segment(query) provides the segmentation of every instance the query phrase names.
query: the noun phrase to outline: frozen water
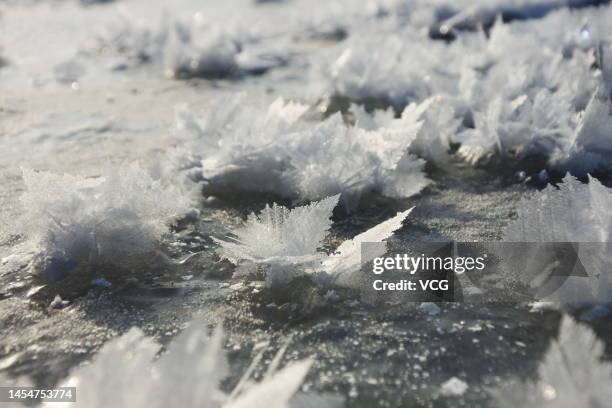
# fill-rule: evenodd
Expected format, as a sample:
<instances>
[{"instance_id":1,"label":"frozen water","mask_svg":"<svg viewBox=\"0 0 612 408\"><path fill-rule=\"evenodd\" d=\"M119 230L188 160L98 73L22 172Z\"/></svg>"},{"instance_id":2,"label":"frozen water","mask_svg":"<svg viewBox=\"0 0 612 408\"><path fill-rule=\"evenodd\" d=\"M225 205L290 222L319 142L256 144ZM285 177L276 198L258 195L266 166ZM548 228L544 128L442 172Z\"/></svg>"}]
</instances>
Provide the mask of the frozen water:
<instances>
[{"instance_id":1,"label":"frozen water","mask_svg":"<svg viewBox=\"0 0 612 408\"><path fill-rule=\"evenodd\" d=\"M367 242L382 242L390 237L397 230L401 228L403 222L413 209L399 213L394 217L383 222L358 235L352 239L344 242L336 249L335 253L331 255L323 261L323 270L333 278L334 283L340 286L359 289L362 282L361 276L358 275L362 265L370 261L375 257L383 255L386 251L386 246L382 245L374 251L368 251L369 258L362 258L361 248L361 244Z\"/></svg>"},{"instance_id":2,"label":"frozen water","mask_svg":"<svg viewBox=\"0 0 612 408\"><path fill-rule=\"evenodd\" d=\"M306 206L289 209L275 203L272 207L268 206L258 215L250 214L244 226L231 232L236 236L235 243L227 241L219 241L221 246L220 255L224 258L236 263L240 260L255 262L270 262L277 258L294 258L298 259L315 255L318 248L322 246L323 240L330 230L332 212L338 201L338 195Z\"/></svg>"},{"instance_id":3,"label":"frozen water","mask_svg":"<svg viewBox=\"0 0 612 408\"><path fill-rule=\"evenodd\" d=\"M272 207L267 207L257 216L250 214L245 226L233 231L236 236L235 242L230 241L214 240L221 245L219 252L221 257L228 259L235 264L243 262L262 265L269 285L283 287L295 277L308 273L325 272L316 278L319 283L327 284L330 280L335 285L358 288L361 280L358 274L362 264L372 259L363 259L360 244L364 242L381 242L387 239L398 229L411 210L399 213L394 217L377 225L352 239L342 243L333 254L327 256L317 250L321 247L331 225L332 212L338 201L338 195L310 205L289 210L276 204ZM372 258L381 255L387 250L383 244L379 249L382 253L368 253Z\"/></svg>"}]
</instances>

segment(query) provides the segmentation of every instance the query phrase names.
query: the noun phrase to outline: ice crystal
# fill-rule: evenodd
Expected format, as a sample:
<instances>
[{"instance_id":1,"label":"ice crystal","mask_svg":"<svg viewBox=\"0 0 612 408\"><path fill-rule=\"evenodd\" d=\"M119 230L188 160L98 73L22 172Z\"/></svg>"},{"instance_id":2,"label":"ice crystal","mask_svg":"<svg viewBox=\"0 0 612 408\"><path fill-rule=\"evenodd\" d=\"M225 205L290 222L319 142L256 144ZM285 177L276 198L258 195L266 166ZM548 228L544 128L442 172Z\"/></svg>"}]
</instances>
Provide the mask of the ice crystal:
<instances>
[{"instance_id":1,"label":"ice crystal","mask_svg":"<svg viewBox=\"0 0 612 408\"><path fill-rule=\"evenodd\" d=\"M238 265L260 265L264 267L268 285L284 285L295 277L308 273L320 275L319 282L323 284L331 283L350 287L355 285L357 279L354 275L361 269L361 265L372 259L362 259L361 244L365 242L381 242L387 239L398 229L412 209L399 213L394 217L341 244L333 254L327 256L318 250L322 245L331 225L332 212L338 201L338 195L309 205L290 210L275 204L271 207L267 206L258 216L251 214L244 226L232 231L236 238L232 240L215 240L220 246L218 251L220 256ZM375 251L369 251L373 257L382 255L386 249L383 245Z\"/></svg>"},{"instance_id":2,"label":"ice crystal","mask_svg":"<svg viewBox=\"0 0 612 408\"><path fill-rule=\"evenodd\" d=\"M612 206L612 191L593 178L589 177L589 184L584 184L568 174L558 189L551 186L520 202L517 210L518 218L507 226L504 232L504 240L512 242L578 242L577 253L581 264L586 269L587 277L577 276L551 277L555 279L563 279L563 286L554 293L554 300L564 301L609 301L612 296L612 278L609 272L612 261L610 257L610 241L612 237L612 218L609 211Z\"/></svg>"},{"instance_id":3,"label":"ice crystal","mask_svg":"<svg viewBox=\"0 0 612 408\"><path fill-rule=\"evenodd\" d=\"M232 232L236 237L235 243L227 241L217 241L221 246L221 256L234 262L241 260L246 260L254 262L268 262L277 258L299 258L315 255L317 250L330 229L332 212L338 201L338 196L334 196L312 204L290 209L274 203L272 207L268 206L258 215L250 214L244 226Z\"/></svg>"},{"instance_id":4,"label":"ice crystal","mask_svg":"<svg viewBox=\"0 0 612 408\"><path fill-rule=\"evenodd\" d=\"M355 126L347 126L343 121L340 114L336 114L313 128L293 136L286 146L290 167L285 176L288 183L296 191L301 199L314 200L330 195L341 193L344 207L349 210L354 209L358 204L361 196L365 193L373 191L390 197L399 198L409 197L419 192L427 185L428 181L422 171L425 162L411 155L408 150L410 145L415 138L421 126L415 106L409 106L400 119L389 121L385 127L369 131L361 128L359 117Z\"/></svg>"},{"instance_id":5,"label":"ice crystal","mask_svg":"<svg viewBox=\"0 0 612 408\"><path fill-rule=\"evenodd\" d=\"M566 316L562 320L558 339L550 347L543 361L539 367L539 381L534 384L513 383L493 393L500 408L513 407L563 408L576 407L602 407L607 405L612 397L612 388L610 384L612 380L612 367L609 363L602 361L604 350L604 344L598 339L593 331L584 325L576 323L572 318Z\"/></svg>"},{"instance_id":6,"label":"ice crystal","mask_svg":"<svg viewBox=\"0 0 612 408\"><path fill-rule=\"evenodd\" d=\"M201 160L202 175L208 183L208 191L212 194L222 194L229 191L252 191L272 193L291 199L302 201L320 200L328 196L342 194L342 203L348 211L358 206L362 194L376 192L393 198L405 198L420 192L429 182L423 173L424 162L408 152L421 127L420 117L425 109L420 105L409 105L399 119L387 118L378 124L365 122L365 111L354 126L347 125L338 113L316 125L297 120L305 113L306 106L277 99L263 115L258 109L241 104L245 96L238 96L219 101L209 108L200 120L183 107L177 111L176 129L178 136ZM370 130L362 129L362 122L364 127L376 128Z\"/></svg>"},{"instance_id":7,"label":"ice crystal","mask_svg":"<svg viewBox=\"0 0 612 408\"><path fill-rule=\"evenodd\" d=\"M410 7L403 0L376 0L364 2L355 2L351 0L335 0L333 1L316 7L302 19L303 31L310 37L321 37L331 39L341 39L353 30L358 25L370 23L379 24L384 23L383 19L386 17L399 17L410 11Z\"/></svg>"},{"instance_id":8,"label":"ice crystal","mask_svg":"<svg viewBox=\"0 0 612 408\"><path fill-rule=\"evenodd\" d=\"M280 98L271 103L263 115L258 108L244 104L246 97L243 93L234 96L222 98L210 105L201 118L196 118L186 106L177 108L175 125L177 137L187 146L194 158L199 159L203 178L208 181L210 189L214 191L235 189L250 191L272 192L283 195L289 194L280 181L280 175L286 163L282 154L282 142L278 139L291 132L298 120L307 109L305 105L293 102L287 102Z\"/></svg>"},{"instance_id":9,"label":"ice crystal","mask_svg":"<svg viewBox=\"0 0 612 408\"><path fill-rule=\"evenodd\" d=\"M520 202L517 210L518 218L507 226L504 233L504 240L508 241L531 242L609 242L612 237L612 220L609 210L612 203L612 191L595 179L589 178L589 184L584 184L568 174L556 189L552 184L542 191L536 193Z\"/></svg>"},{"instance_id":10,"label":"ice crystal","mask_svg":"<svg viewBox=\"0 0 612 408\"><path fill-rule=\"evenodd\" d=\"M439 101L423 119L424 125L412 149L440 165L446 164L451 146L459 145L458 156L475 165L498 159L513 165L535 164L534 157L542 167L583 176L592 171L607 171L612 161L605 133L609 133L610 87L610 31L607 24L612 8L590 9L583 11L554 10L567 4L563 1L553 6L534 1L533 8L520 2L507 1L472 5L453 17L453 10L461 10L456 5L443 2L428 5L420 2L411 5L410 19L418 27L428 10L432 10L428 25L436 22L436 16L451 15L441 26L448 31L474 20L473 32L464 32L449 44L427 38L415 28L375 27L365 25L354 30L348 40L338 45L335 52L326 51L313 58L312 63L319 96L334 95L351 101L393 105L397 111L409 103L435 99ZM540 11L539 19L509 24L493 20L495 13L518 9L519 16L527 17ZM493 25L487 37L478 28L478 22L488 21Z\"/></svg>"},{"instance_id":11,"label":"ice crystal","mask_svg":"<svg viewBox=\"0 0 612 408\"><path fill-rule=\"evenodd\" d=\"M266 277L269 285L278 285L288 282L294 277L304 273L304 269L312 266L323 258L324 254L316 251L322 244L330 229L332 212L338 201L339 196L334 196L312 204L295 208L291 210L279 205L267 206L259 215L251 214L248 218L244 226L232 231L236 237L233 241L225 240L215 240L220 246L219 253L221 257L229 260L235 264L258 265L264 266L266 270Z\"/></svg>"},{"instance_id":12,"label":"ice crystal","mask_svg":"<svg viewBox=\"0 0 612 408\"><path fill-rule=\"evenodd\" d=\"M187 408L214 407L237 408L254 406L265 402L267 406L281 408L289 406L289 401L300 387L313 361L308 359L293 363L265 378L262 382L243 387L249 379L245 378L239 383L241 387L228 396L220 388L221 382L229 375L228 366L223 347L223 332L218 328L210 337L203 323L195 321L176 338L171 343L166 352L156 359L161 346L147 336L138 328L134 328L124 335L105 344L90 363L73 370L61 386L73 386L79 388L76 403L66 403L58 406L91 408L112 406L133 408L179 406ZM324 399L316 399L324 406L329 406Z\"/></svg>"},{"instance_id":13,"label":"ice crystal","mask_svg":"<svg viewBox=\"0 0 612 408\"><path fill-rule=\"evenodd\" d=\"M239 44L227 33L218 26L210 26L193 23L189 24L178 21L171 21L169 25L165 44L163 50L164 68L167 75L175 77L193 77L216 78L227 77L235 74L238 69L236 58L239 52Z\"/></svg>"},{"instance_id":14,"label":"ice crystal","mask_svg":"<svg viewBox=\"0 0 612 408\"><path fill-rule=\"evenodd\" d=\"M160 67L168 76L180 78L200 77L205 78L226 78L253 72L260 73L270 68L286 64L289 58L288 53L283 50L283 42L276 39L267 40L260 35L249 32L247 25L232 26L231 24L220 25L203 19L201 14L197 14L191 19L179 19L164 13L157 26L137 21L132 17L124 13L112 24L107 26L97 39L98 48L112 51L116 59L110 67L116 71L144 64L150 64Z\"/></svg>"},{"instance_id":15,"label":"ice crystal","mask_svg":"<svg viewBox=\"0 0 612 408\"><path fill-rule=\"evenodd\" d=\"M480 59L475 57L476 63L467 63L462 73L460 90L462 97L472 108L475 126L462 132L456 138L462 145L458 153L470 163L479 163L497 155L505 159L545 157L551 169L570 169L574 174L581 175L609 160L609 155L605 140L593 129L581 130L581 123L595 121L589 113L597 109L598 87L602 87L601 72L592 69L599 48L598 41L608 41L609 35L605 30L591 30L596 39L579 35L584 31L584 17L596 27L601 15L571 13L565 10L552 14L541 20L510 25L497 22L493 28ZM575 144L579 132L582 140L589 138L594 141L587 149ZM599 110L596 117L600 120L610 117ZM611 9L604 9L602 15L609 15ZM600 64L599 69L605 73L605 64ZM532 47L535 42L540 47Z\"/></svg>"},{"instance_id":16,"label":"ice crystal","mask_svg":"<svg viewBox=\"0 0 612 408\"><path fill-rule=\"evenodd\" d=\"M381 242L387 239L397 230L401 227L403 222L413 209L410 209L399 213L394 217L377 225L349 240L342 243L333 254L323 260L322 266L322 270L331 277L336 285L353 288L359 288L361 279L358 273L361 269L362 265L370 261L375 257L383 255L386 251L386 246L383 245L373 250L368 251L367 258L362 258L362 243L370 243Z\"/></svg>"},{"instance_id":17,"label":"ice crystal","mask_svg":"<svg viewBox=\"0 0 612 408\"><path fill-rule=\"evenodd\" d=\"M190 201L169 184L153 178L136 164L125 164L117 167L108 166L102 176L94 178L23 169L23 177L26 188L22 198L25 214L21 221L21 230L33 246L37 255L35 264L46 273L51 273L50 278L56 278L54 271L59 264L73 265L84 262L92 266L99 262L115 263L119 260L125 260L135 255L154 250L162 235L168 232L169 224L190 209Z\"/></svg>"},{"instance_id":18,"label":"ice crystal","mask_svg":"<svg viewBox=\"0 0 612 408\"><path fill-rule=\"evenodd\" d=\"M574 134L567 142L565 148L553 159L557 167L568 170L579 177L597 171L606 172L612 169L612 144L609 139L612 132L612 102L609 97L597 91L593 96L579 120Z\"/></svg>"},{"instance_id":19,"label":"ice crystal","mask_svg":"<svg viewBox=\"0 0 612 408\"><path fill-rule=\"evenodd\" d=\"M570 55L563 42L549 34L545 37L529 23L524 23L520 26L502 24L498 21L493 28L485 49L477 63L467 63L462 73L460 90L462 97L472 109L474 118L474 128L463 131L457 138L462 145L458 153L473 164L485 161L494 156L500 156L505 158L526 157L541 155L550 158L562 153L573 136L577 121L576 113L584 109L590 96L596 90L597 80L591 71L592 59L590 54L579 48L572 50ZM535 42L542 42L542 48L535 48L530 45Z\"/></svg>"},{"instance_id":20,"label":"ice crystal","mask_svg":"<svg viewBox=\"0 0 612 408\"><path fill-rule=\"evenodd\" d=\"M146 23L136 19L124 12L120 12L112 23L104 27L95 39L97 47L102 50L111 50L118 61L111 67L114 69L122 69L128 67L134 67L143 64L162 60L162 45L165 41L166 33L161 30L157 30L153 27L149 27Z\"/></svg>"},{"instance_id":21,"label":"ice crystal","mask_svg":"<svg viewBox=\"0 0 612 408\"><path fill-rule=\"evenodd\" d=\"M400 109L412 101L421 101L435 93L451 91L458 77L450 60L450 48L443 43L430 40L406 29L400 34L381 34L368 31L350 38L339 46L337 54L327 64L313 63L317 73L320 66L325 67L325 71L319 74L329 83L327 93L347 98L355 102L378 101L389 103ZM325 54L324 59L330 58Z\"/></svg>"}]
</instances>

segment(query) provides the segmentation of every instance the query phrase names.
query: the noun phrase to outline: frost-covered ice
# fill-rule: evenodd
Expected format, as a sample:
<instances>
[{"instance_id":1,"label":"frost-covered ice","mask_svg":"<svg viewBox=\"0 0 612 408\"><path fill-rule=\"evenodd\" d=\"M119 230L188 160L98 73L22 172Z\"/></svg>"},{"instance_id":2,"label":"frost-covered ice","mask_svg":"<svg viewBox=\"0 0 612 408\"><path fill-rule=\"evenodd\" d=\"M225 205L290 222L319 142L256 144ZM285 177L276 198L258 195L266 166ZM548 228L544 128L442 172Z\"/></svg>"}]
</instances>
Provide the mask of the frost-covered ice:
<instances>
[{"instance_id":1,"label":"frost-covered ice","mask_svg":"<svg viewBox=\"0 0 612 408\"><path fill-rule=\"evenodd\" d=\"M332 194L342 194L342 203L346 209L351 210L357 207L362 196L372 191L393 198L407 198L420 192L429 182L423 172L425 162L410 154L409 149L421 126L418 109L413 106L408 106L400 119L388 121L385 125L374 130L364 130L359 119L354 126L346 126L339 112L312 128L287 137L285 148L289 167L284 178L301 200L316 200Z\"/></svg>"},{"instance_id":2,"label":"frost-covered ice","mask_svg":"<svg viewBox=\"0 0 612 408\"><path fill-rule=\"evenodd\" d=\"M383 255L386 251L386 245L379 246L374 250L369 250L366 257L362 256L361 249L361 244L368 242L369 243L382 242L388 239L397 230L401 228L404 221L413 209L409 209L375 226L351 239L344 242L337 248L335 252L328 257L323 262L323 270L332 277L334 284L339 286L357 289L362 288L363 279L360 275L361 266L378 256Z\"/></svg>"},{"instance_id":3,"label":"frost-covered ice","mask_svg":"<svg viewBox=\"0 0 612 408\"><path fill-rule=\"evenodd\" d=\"M163 14L158 26L148 26L125 14L120 14L118 19L106 27L97 40L96 49L112 53L109 67L113 70L122 70L150 64L158 67L160 71L171 77L182 78L196 77L211 78L219 78L239 75L243 69L239 64L239 56L243 41L238 34L229 32L220 25L208 24L196 18L186 20Z\"/></svg>"},{"instance_id":4,"label":"frost-covered ice","mask_svg":"<svg viewBox=\"0 0 612 408\"><path fill-rule=\"evenodd\" d=\"M236 264L246 262L246 266L253 265L261 265L265 268L267 281L271 285L281 285L306 272L303 268L311 267L325 257L323 253L316 251L323 245L323 241L330 229L332 212L338 201L338 195L303 207L298 207L291 210L277 204L271 207L267 206L259 215L250 214L244 226L232 232L236 237L234 242L217 240L220 245L220 256Z\"/></svg>"}]
</instances>

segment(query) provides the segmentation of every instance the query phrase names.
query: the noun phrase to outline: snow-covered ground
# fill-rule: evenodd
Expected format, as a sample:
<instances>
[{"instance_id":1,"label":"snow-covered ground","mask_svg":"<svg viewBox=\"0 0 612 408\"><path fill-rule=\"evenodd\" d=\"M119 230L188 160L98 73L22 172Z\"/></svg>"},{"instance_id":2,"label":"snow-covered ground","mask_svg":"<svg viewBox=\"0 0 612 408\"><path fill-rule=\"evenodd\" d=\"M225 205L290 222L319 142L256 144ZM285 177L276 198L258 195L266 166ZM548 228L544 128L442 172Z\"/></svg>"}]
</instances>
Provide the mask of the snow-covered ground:
<instances>
[{"instance_id":1,"label":"snow-covered ground","mask_svg":"<svg viewBox=\"0 0 612 408\"><path fill-rule=\"evenodd\" d=\"M606 360L610 358L610 254L612 189L612 6L601 0L521 0L453 1L444 0L114 1L41 0L0 2L0 384L78 385L77 406L256 406L444 407L457 406L606 406L612 378ZM601 286L585 288L568 279L566 290L588 291L590 301L579 306L556 303L369 303L359 291L359 243L385 240L395 248L409 248L423 241L571 241L605 243L583 254Z\"/></svg>"}]
</instances>

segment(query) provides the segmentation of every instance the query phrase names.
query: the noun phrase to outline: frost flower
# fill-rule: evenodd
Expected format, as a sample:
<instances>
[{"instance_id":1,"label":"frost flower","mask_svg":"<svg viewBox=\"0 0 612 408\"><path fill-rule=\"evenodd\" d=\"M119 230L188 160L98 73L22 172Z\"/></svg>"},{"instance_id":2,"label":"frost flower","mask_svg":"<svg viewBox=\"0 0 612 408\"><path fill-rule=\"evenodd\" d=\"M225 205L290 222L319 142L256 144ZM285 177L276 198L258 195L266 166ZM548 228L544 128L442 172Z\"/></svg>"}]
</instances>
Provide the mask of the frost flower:
<instances>
[{"instance_id":1,"label":"frost flower","mask_svg":"<svg viewBox=\"0 0 612 408\"><path fill-rule=\"evenodd\" d=\"M57 406L97 408L112 406L119 408L150 408L176 406L188 408L215 407L232 408L253 407L265 402L266 406L282 408L289 406L289 401L299 389L312 364L312 359L299 361L277 371L275 366L269 368L270 373L259 383L250 383L250 378L243 378L231 395L225 394L219 387L228 374L228 365L223 348L223 334L221 329L217 329L210 338L204 324L200 322L192 322L169 346L167 352L156 358L161 346L151 339L146 337L140 329L134 328L124 335L105 344L90 363L75 369L61 386L77 387L78 395L75 403L67 403ZM321 402L326 406L325 399L317 398Z\"/></svg>"},{"instance_id":2,"label":"frost flower","mask_svg":"<svg viewBox=\"0 0 612 408\"><path fill-rule=\"evenodd\" d=\"M22 169L26 190L21 198L25 213L22 222L22 230L35 254L34 267L51 280L61 279L67 270L83 262L91 267L101 263L114 264L132 259L137 255L155 250L163 235L169 231L169 225L191 208L190 200L181 195L181 191L160 180L155 180L136 164L127 164L117 167L108 167L100 177L93 178Z\"/></svg>"},{"instance_id":3,"label":"frost flower","mask_svg":"<svg viewBox=\"0 0 612 408\"><path fill-rule=\"evenodd\" d=\"M606 302L612 300L612 277L610 273L612 265L611 249L612 233L612 217L610 211L612 207L612 191L593 178L589 177L589 184L584 184L568 174L558 188L551 186L518 203L518 218L507 226L504 232L504 240L511 242L575 242L578 260L585 269L587 276L542 276L538 279L546 278L559 280L562 286L554 292L555 300L563 302L588 301L593 302ZM552 273L553 269L541 273Z\"/></svg>"},{"instance_id":4,"label":"frost flower","mask_svg":"<svg viewBox=\"0 0 612 408\"><path fill-rule=\"evenodd\" d=\"M244 226L232 231L236 238L232 240L215 240L220 246L219 253L221 257L229 260L235 264L245 263L249 265L264 265L267 269L267 279L270 284L283 283L304 272L301 268L312 267L314 263L321 260L324 254L316 250L323 245L323 241L327 235L332 223L331 218L333 210L338 202L338 196L333 196L318 202L291 210L279 205L268 206L258 215L250 214Z\"/></svg>"},{"instance_id":5,"label":"frost flower","mask_svg":"<svg viewBox=\"0 0 612 408\"><path fill-rule=\"evenodd\" d=\"M201 161L202 176L207 183L205 192L212 195L225 195L246 192L270 193L293 200L304 201L320 200L331 195L341 194L343 207L349 211L357 207L362 196L372 192L395 198L406 198L418 193L429 183L423 172L424 162L409 153L409 148L421 128L420 118L427 105L409 105L398 120L381 113L378 118L367 119L368 114L361 111L355 125L347 125L339 113L314 126L299 120L308 108L304 105L277 100L264 112L244 104L244 94L216 101L199 120L185 108L177 109L176 135Z\"/></svg>"},{"instance_id":6,"label":"frost flower","mask_svg":"<svg viewBox=\"0 0 612 408\"><path fill-rule=\"evenodd\" d=\"M513 383L500 390L494 392L498 405L502 408L518 407L537 408L603 407L608 405L612 397L612 367L609 363L602 361L604 350L604 345L588 327L577 323L571 318L566 316L562 320L558 340L552 344L539 368L539 381L534 384Z\"/></svg>"},{"instance_id":7,"label":"frost flower","mask_svg":"<svg viewBox=\"0 0 612 408\"><path fill-rule=\"evenodd\" d=\"M404 111L400 119L378 118L384 125L379 127L375 122L377 118L370 119L373 123L368 123L366 114L359 112L355 126L346 126L339 112L311 129L289 136L285 147L290 168L285 172L284 179L302 200L317 200L333 194L342 194L342 203L344 208L350 211L357 207L362 196L371 192L394 198L405 198L416 194L430 183L422 172L425 162L409 153L409 148L423 125L419 118L422 113L419 106L410 105ZM372 130L366 130L360 126L376 128Z\"/></svg>"},{"instance_id":8,"label":"frost flower","mask_svg":"<svg viewBox=\"0 0 612 408\"><path fill-rule=\"evenodd\" d=\"M333 254L329 255L316 251L322 246L330 228L332 212L338 201L338 195L315 203L290 210L275 204L271 207L267 206L258 216L251 214L244 226L232 231L236 239L215 240L220 246L218 252L221 257L237 265L256 266L262 267L266 273L266 279L269 285L284 285L297 276L307 274L315 274L321 277L320 282L355 288L359 280L358 274L362 265L372 259L361 259L361 244L368 242L381 242L387 239L399 228L412 209L399 213L394 217L341 244ZM384 254L387 246L381 245L374 251L369 251L368 256L375 257Z\"/></svg>"},{"instance_id":9,"label":"frost flower","mask_svg":"<svg viewBox=\"0 0 612 408\"><path fill-rule=\"evenodd\" d=\"M239 94L228 97L216 99L199 119L185 106L178 107L176 112L175 131L177 137L191 153L201 171L201 176L206 182L205 192L218 195L233 194L237 191L273 193L286 197L289 193L280 179L283 169L288 165L282 151L281 137L293 131L297 125L298 120L308 107L299 103L287 102L280 98L271 103L265 112L246 103L246 94Z\"/></svg>"}]
</instances>

